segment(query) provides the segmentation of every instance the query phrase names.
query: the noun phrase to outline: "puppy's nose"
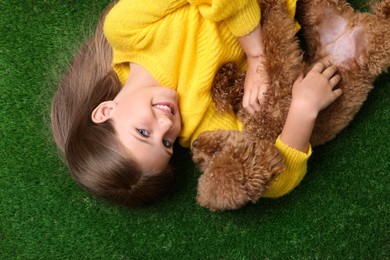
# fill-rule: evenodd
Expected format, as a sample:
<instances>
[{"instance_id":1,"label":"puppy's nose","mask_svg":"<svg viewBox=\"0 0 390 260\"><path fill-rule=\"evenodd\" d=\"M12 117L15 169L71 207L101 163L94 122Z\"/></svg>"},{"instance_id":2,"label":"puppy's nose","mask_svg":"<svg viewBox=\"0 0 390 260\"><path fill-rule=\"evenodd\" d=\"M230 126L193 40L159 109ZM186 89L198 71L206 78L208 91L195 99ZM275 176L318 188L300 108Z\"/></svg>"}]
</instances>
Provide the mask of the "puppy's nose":
<instances>
[{"instance_id":1,"label":"puppy's nose","mask_svg":"<svg viewBox=\"0 0 390 260\"><path fill-rule=\"evenodd\" d=\"M196 147L199 143L198 139L194 140L194 142L192 144L193 147Z\"/></svg>"}]
</instances>

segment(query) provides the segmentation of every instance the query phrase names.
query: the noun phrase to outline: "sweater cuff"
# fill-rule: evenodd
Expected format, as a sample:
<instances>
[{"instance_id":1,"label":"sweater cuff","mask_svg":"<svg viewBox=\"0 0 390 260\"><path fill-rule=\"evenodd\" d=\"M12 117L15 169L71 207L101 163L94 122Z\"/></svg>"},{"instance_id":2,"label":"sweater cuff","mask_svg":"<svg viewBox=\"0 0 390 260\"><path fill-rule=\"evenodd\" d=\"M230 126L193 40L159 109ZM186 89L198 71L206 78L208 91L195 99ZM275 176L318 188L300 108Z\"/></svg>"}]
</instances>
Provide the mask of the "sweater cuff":
<instances>
[{"instance_id":1,"label":"sweater cuff","mask_svg":"<svg viewBox=\"0 0 390 260\"><path fill-rule=\"evenodd\" d=\"M275 179L271 186L263 195L263 197L275 198L280 197L290 192L297 186L298 186L306 174L307 170L307 162L312 153L312 149L309 143L307 154L302 152L295 149L287 145L282 142L279 135L276 141L275 145L285 160L285 171Z\"/></svg>"},{"instance_id":2,"label":"sweater cuff","mask_svg":"<svg viewBox=\"0 0 390 260\"><path fill-rule=\"evenodd\" d=\"M237 37L246 35L253 31L260 22L261 14L259 5L256 0L251 0L253 1L248 1L247 5L236 14L226 19L225 21L232 34Z\"/></svg>"},{"instance_id":3,"label":"sweater cuff","mask_svg":"<svg viewBox=\"0 0 390 260\"><path fill-rule=\"evenodd\" d=\"M308 145L307 152L305 153L298 150L289 146L282 141L279 135L275 143L275 145L283 156L290 158L295 162L296 160L297 162L301 161L306 164L309 157L311 156L312 152L312 148L310 144Z\"/></svg>"}]
</instances>

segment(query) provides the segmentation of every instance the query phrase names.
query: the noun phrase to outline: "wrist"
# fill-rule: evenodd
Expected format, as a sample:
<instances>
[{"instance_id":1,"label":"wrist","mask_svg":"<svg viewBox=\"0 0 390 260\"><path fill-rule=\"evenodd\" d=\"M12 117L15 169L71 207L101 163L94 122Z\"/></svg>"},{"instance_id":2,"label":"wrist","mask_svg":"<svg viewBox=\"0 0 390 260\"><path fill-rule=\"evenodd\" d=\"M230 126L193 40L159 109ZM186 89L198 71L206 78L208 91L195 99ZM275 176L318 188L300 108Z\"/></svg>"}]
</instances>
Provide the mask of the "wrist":
<instances>
[{"instance_id":1,"label":"wrist","mask_svg":"<svg viewBox=\"0 0 390 260\"><path fill-rule=\"evenodd\" d=\"M237 39L248 59L256 59L264 55L265 49L262 37L260 24L256 28L247 35L238 37Z\"/></svg>"},{"instance_id":2,"label":"wrist","mask_svg":"<svg viewBox=\"0 0 390 260\"><path fill-rule=\"evenodd\" d=\"M254 46L248 50L246 51L244 50L245 53L248 60L258 61L259 59L263 59L265 53L264 46L260 45L256 46Z\"/></svg>"},{"instance_id":3,"label":"wrist","mask_svg":"<svg viewBox=\"0 0 390 260\"><path fill-rule=\"evenodd\" d=\"M281 140L287 145L293 148L302 152L306 152L314 125L318 114L315 110L310 110L304 103L296 102L292 102L288 113L284 127L280 136Z\"/></svg>"},{"instance_id":4,"label":"wrist","mask_svg":"<svg viewBox=\"0 0 390 260\"><path fill-rule=\"evenodd\" d=\"M315 121L319 113L319 110L314 107L314 106L309 103L311 102L298 101L293 99L290 106L289 110L289 114L293 114L295 118L299 118L302 120L310 122L311 121Z\"/></svg>"}]
</instances>

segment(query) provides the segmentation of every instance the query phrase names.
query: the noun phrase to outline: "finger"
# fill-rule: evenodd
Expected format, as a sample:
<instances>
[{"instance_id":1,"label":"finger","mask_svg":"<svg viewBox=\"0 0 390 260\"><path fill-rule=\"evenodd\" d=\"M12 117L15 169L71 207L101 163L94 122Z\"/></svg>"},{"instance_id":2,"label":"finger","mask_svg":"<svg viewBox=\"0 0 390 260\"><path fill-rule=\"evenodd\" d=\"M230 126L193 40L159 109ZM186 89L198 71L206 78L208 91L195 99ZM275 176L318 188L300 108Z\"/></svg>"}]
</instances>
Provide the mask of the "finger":
<instances>
[{"instance_id":1,"label":"finger","mask_svg":"<svg viewBox=\"0 0 390 260\"><path fill-rule=\"evenodd\" d=\"M270 85L269 81L267 78L264 83L260 85L257 95L258 105L259 103L258 110L256 111L260 111L260 108L262 104L263 104L265 99L266 93L267 92Z\"/></svg>"},{"instance_id":2,"label":"finger","mask_svg":"<svg viewBox=\"0 0 390 260\"><path fill-rule=\"evenodd\" d=\"M331 86L332 90L340 81L341 77L337 74L335 75L334 76L330 78L329 82Z\"/></svg>"},{"instance_id":3,"label":"finger","mask_svg":"<svg viewBox=\"0 0 390 260\"><path fill-rule=\"evenodd\" d=\"M258 96L260 91L260 89L254 85L250 85L249 87L248 85L248 95L247 104L248 106L247 110L251 112L252 114L256 111L260 111L260 105L258 100Z\"/></svg>"},{"instance_id":4,"label":"finger","mask_svg":"<svg viewBox=\"0 0 390 260\"><path fill-rule=\"evenodd\" d=\"M330 66L328 67L324 70L322 74L326 77L329 78L330 78L337 72L337 68L334 66Z\"/></svg>"},{"instance_id":5,"label":"finger","mask_svg":"<svg viewBox=\"0 0 390 260\"><path fill-rule=\"evenodd\" d=\"M263 92L259 92L257 99L258 101L259 106L258 104L258 110L255 111L260 111L260 106L264 103L265 99L265 93Z\"/></svg>"},{"instance_id":6,"label":"finger","mask_svg":"<svg viewBox=\"0 0 390 260\"><path fill-rule=\"evenodd\" d=\"M320 61L324 64L325 68L331 66L332 65L332 61L331 63L330 59L328 59Z\"/></svg>"},{"instance_id":7,"label":"finger","mask_svg":"<svg viewBox=\"0 0 390 260\"><path fill-rule=\"evenodd\" d=\"M319 62L315 64L311 70L314 71L321 73L322 73L325 68L325 65L321 62Z\"/></svg>"},{"instance_id":8,"label":"finger","mask_svg":"<svg viewBox=\"0 0 390 260\"><path fill-rule=\"evenodd\" d=\"M257 111L260 111L260 106L258 98L259 94L259 92L257 93L253 93L252 97L251 95L251 100L250 104L251 108L255 111L253 112Z\"/></svg>"},{"instance_id":9,"label":"finger","mask_svg":"<svg viewBox=\"0 0 390 260\"><path fill-rule=\"evenodd\" d=\"M340 89L335 89L333 92L333 93L336 97L336 99L342 95L342 90Z\"/></svg>"},{"instance_id":10,"label":"finger","mask_svg":"<svg viewBox=\"0 0 390 260\"><path fill-rule=\"evenodd\" d=\"M250 91L245 91L243 99L243 106L246 111L251 114L255 113L254 112L254 111L250 104L250 95L251 95Z\"/></svg>"}]
</instances>

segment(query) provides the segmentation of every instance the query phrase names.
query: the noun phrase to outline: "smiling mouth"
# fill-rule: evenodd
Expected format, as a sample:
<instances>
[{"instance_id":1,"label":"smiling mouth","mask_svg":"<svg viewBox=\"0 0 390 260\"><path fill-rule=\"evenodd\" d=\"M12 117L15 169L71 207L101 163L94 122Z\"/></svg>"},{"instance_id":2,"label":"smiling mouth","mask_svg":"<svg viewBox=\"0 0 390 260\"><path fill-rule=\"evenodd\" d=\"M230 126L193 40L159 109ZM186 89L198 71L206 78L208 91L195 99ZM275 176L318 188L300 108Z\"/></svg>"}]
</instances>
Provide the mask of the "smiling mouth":
<instances>
[{"instance_id":1,"label":"smiling mouth","mask_svg":"<svg viewBox=\"0 0 390 260\"><path fill-rule=\"evenodd\" d=\"M154 107L165 112L167 112L173 115L174 115L174 106L170 103L164 102L159 103L153 104L153 108Z\"/></svg>"}]
</instances>

